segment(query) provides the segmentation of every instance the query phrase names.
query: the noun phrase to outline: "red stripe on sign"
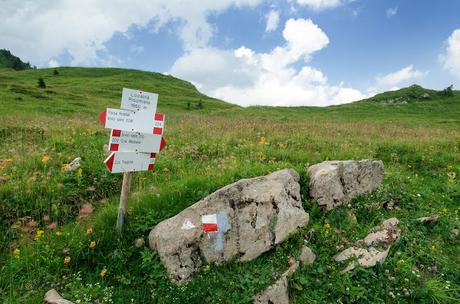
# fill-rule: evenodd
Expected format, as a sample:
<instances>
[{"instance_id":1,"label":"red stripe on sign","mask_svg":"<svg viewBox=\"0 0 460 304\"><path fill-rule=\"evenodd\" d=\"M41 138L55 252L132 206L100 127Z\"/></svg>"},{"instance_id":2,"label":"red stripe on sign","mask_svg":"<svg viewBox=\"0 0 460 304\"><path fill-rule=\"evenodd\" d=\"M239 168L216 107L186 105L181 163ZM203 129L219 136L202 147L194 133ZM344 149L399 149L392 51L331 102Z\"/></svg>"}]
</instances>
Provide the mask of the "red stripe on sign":
<instances>
[{"instance_id":1,"label":"red stripe on sign","mask_svg":"<svg viewBox=\"0 0 460 304\"><path fill-rule=\"evenodd\" d=\"M106 121L106 111L103 111L98 117L98 118L103 124L105 127Z\"/></svg>"},{"instance_id":2,"label":"red stripe on sign","mask_svg":"<svg viewBox=\"0 0 460 304\"><path fill-rule=\"evenodd\" d=\"M164 114L158 113L156 113L155 116L155 120L162 121L164 121Z\"/></svg>"},{"instance_id":3,"label":"red stripe on sign","mask_svg":"<svg viewBox=\"0 0 460 304\"><path fill-rule=\"evenodd\" d=\"M115 153L112 153L110 157L105 161L105 163L110 172L112 172L113 165L115 156Z\"/></svg>"},{"instance_id":4,"label":"red stripe on sign","mask_svg":"<svg viewBox=\"0 0 460 304\"><path fill-rule=\"evenodd\" d=\"M156 153L151 153L150 156L150 158L155 158L156 157Z\"/></svg>"},{"instance_id":5,"label":"red stripe on sign","mask_svg":"<svg viewBox=\"0 0 460 304\"><path fill-rule=\"evenodd\" d=\"M162 134L162 128L156 128L156 126L153 130L153 134L160 135Z\"/></svg>"},{"instance_id":6,"label":"red stripe on sign","mask_svg":"<svg viewBox=\"0 0 460 304\"><path fill-rule=\"evenodd\" d=\"M166 145L166 143L163 137L161 140L160 147L160 151L163 150L163 149Z\"/></svg>"},{"instance_id":7,"label":"red stripe on sign","mask_svg":"<svg viewBox=\"0 0 460 304\"><path fill-rule=\"evenodd\" d=\"M110 147L110 149L108 150L113 151L118 151L119 147L119 144L111 144Z\"/></svg>"},{"instance_id":8,"label":"red stripe on sign","mask_svg":"<svg viewBox=\"0 0 460 304\"><path fill-rule=\"evenodd\" d=\"M148 170L153 170L154 168L154 164L149 164L148 166Z\"/></svg>"},{"instance_id":9,"label":"red stripe on sign","mask_svg":"<svg viewBox=\"0 0 460 304\"><path fill-rule=\"evenodd\" d=\"M202 230L207 233L214 232L218 232L218 225L214 223L203 223L202 226Z\"/></svg>"},{"instance_id":10,"label":"red stripe on sign","mask_svg":"<svg viewBox=\"0 0 460 304\"><path fill-rule=\"evenodd\" d=\"M115 137L120 137L121 135L121 130L113 129L112 132L112 136Z\"/></svg>"}]
</instances>

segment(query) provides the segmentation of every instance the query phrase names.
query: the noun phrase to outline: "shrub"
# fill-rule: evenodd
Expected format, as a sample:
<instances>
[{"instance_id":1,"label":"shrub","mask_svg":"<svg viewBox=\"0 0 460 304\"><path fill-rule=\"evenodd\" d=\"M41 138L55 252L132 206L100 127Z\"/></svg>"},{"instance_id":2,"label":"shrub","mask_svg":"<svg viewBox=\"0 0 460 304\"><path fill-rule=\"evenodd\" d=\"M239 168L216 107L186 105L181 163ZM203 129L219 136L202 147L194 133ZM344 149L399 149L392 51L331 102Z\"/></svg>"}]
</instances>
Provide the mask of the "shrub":
<instances>
[{"instance_id":1,"label":"shrub","mask_svg":"<svg viewBox=\"0 0 460 304\"><path fill-rule=\"evenodd\" d=\"M46 88L46 84L43 78L41 76L38 80L38 87L41 88Z\"/></svg>"}]
</instances>

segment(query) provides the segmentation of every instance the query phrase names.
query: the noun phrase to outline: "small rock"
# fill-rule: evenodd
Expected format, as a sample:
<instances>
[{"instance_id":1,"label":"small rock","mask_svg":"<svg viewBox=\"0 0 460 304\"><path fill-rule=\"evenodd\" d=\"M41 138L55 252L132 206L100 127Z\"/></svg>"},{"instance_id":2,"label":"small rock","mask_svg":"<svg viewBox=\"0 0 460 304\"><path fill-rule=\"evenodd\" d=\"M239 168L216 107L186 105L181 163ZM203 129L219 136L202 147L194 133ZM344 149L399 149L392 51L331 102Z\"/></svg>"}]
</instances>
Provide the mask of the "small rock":
<instances>
[{"instance_id":1,"label":"small rock","mask_svg":"<svg viewBox=\"0 0 460 304\"><path fill-rule=\"evenodd\" d=\"M353 160L345 161L326 161L309 167L308 172L310 179L309 185L310 191L310 196L322 207L327 211L348 203L354 198L360 195L373 192L379 187L383 180L384 174L384 166L382 161L378 160L363 160L359 161Z\"/></svg>"},{"instance_id":2,"label":"small rock","mask_svg":"<svg viewBox=\"0 0 460 304\"><path fill-rule=\"evenodd\" d=\"M57 228L58 225L59 224L55 221L51 223L46 226L47 228L52 230Z\"/></svg>"},{"instance_id":3,"label":"small rock","mask_svg":"<svg viewBox=\"0 0 460 304\"><path fill-rule=\"evenodd\" d=\"M454 234L452 235L456 237L459 236L459 229L455 228L451 230L451 233Z\"/></svg>"},{"instance_id":4,"label":"small rock","mask_svg":"<svg viewBox=\"0 0 460 304\"><path fill-rule=\"evenodd\" d=\"M434 215L432 215L430 216L417 218L417 222L418 221L422 223L433 223L437 221L439 217L440 216Z\"/></svg>"},{"instance_id":5,"label":"small rock","mask_svg":"<svg viewBox=\"0 0 460 304\"><path fill-rule=\"evenodd\" d=\"M392 243L396 242L400 237L400 230L397 226L399 222L397 218L391 218L384 221L380 226L373 228L371 233L369 233L363 240L359 240L355 243L362 246L353 246L346 249L333 257L336 262L341 262L352 258L356 259L349 263L342 271L342 273L353 269L358 265L364 267L371 267L375 266L377 262L383 263L387 256Z\"/></svg>"},{"instance_id":6,"label":"small rock","mask_svg":"<svg viewBox=\"0 0 460 304\"><path fill-rule=\"evenodd\" d=\"M47 292L46 293L44 299L44 304L74 304L74 302L69 301L63 298L55 289L52 289Z\"/></svg>"},{"instance_id":7,"label":"small rock","mask_svg":"<svg viewBox=\"0 0 460 304\"><path fill-rule=\"evenodd\" d=\"M67 172L72 172L79 168L81 166L80 161L81 163L81 157L77 157L70 163L65 165L64 167L64 171Z\"/></svg>"},{"instance_id":8,"label":"small rock","mask_svg":"<svg viewBox=\"0 0 460 304\"><path fill-rule=\"evenodd\" d=\"M94 209L94 207L89 203L84 203L79 212L79 218L85 218L89 216L89 215L93 213Z\"/></svg>"},{"instance_id":9,"label":"small rock","mask_svg":"<svg viewBox=\"0 0 460 304\"><path fill-rule=\"evenodd\" d=\"M145 245L145 241L144 238L139 238L134 241L135 247L139 248Z\"/></svg>"},{"instance_id":10,"label":"small rock","mask_svg":"<svg viewBox=\"0 0 460 304\"><path fill-rule=\"evenodd\" d=\"M287 278L283 276L282 278L281 278L263 292L254 298L254 304L289 304L288 287L288 283Z\"/></svg>"},{"instance_id":11,"label":"small rock","mask_svg":"<svg viewBox=\"0 0 460 304\"><path fill-rule=\"evenodd\" d=\"M305 265L312 265L316 258L316 256L310 248L304 245L303 245L301 249L301 252L299 256L299 260Z\"/></svg>"}]
</instances>

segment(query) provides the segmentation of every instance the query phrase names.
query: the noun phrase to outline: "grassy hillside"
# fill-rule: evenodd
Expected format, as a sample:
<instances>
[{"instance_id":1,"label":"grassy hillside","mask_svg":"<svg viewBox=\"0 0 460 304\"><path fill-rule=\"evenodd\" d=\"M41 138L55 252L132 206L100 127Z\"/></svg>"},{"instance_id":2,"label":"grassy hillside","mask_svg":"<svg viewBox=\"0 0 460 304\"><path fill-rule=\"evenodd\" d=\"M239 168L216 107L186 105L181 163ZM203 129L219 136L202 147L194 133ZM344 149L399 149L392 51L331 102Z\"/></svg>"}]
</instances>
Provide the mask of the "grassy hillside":
<instances>
[{"instance_id":1,"label":"grassy hillside","mask_svg":"<svg viewBox=\"0 0 460 304\"><path fill-rule=\"evenodd\" d=\"M433 93L431 99L402 103L388 103L381 100L399 98L391 91L373 99L346 105L323 108L281 108L253 107L244 109L201 95L190 83L160 74L117 69L60 68L55 76L52 69L21 71L0 70L0 110L5 114L0 119L0 274L0 301L7 303L39 303L47 289L55 288L69 299L91 304L96 298L101 302L130 303L250 303L252 296L275 281L287 266L288 257L298 255L300 245L307 243L317 255L317 261L310 267L301 269L290 279L291 291L290 298L293 303L460 303L460 240L451 230L460 228L458 213L460 206L460 91L448 98ZM220 266L208 265L188 284L179 287L170 283L157 255L146 246L136 247L133 241L146 236L155 224L174 215L218 188L242 178L257 176L286 167L295 168L300 174L304 207L311 217L310 224L277 248L248 263L235 262ZM96 117L106 107L119 107L122 86L160 93L159 110L167 115L165 136L168 146L158 157L155 172L134 173L126 231L118 237L114 229L121 178L120 174L109 174L102 163L106 155L102 147L108 140L109 130L103 129ZM308 165L329 159L350 159L381 158L387 167L383 187L373 195L356 199L351 205L323 214L308 197ZM344 268L331 260L339 248L365 236L371 227L392 216L399 218L403 232L400 242L392 247L386 262L371 269L357 269L345 275L338 272ZM64 173L61 167L77 157L82 157L82 169L71 173ZM79 219L79 209L86 203L91 203L96 209L89 217ZM419 224L415 218L437 214L440 220L430 225ZM37 85L38 77L43 77L47 87L41 90ZM382 206L390 200L398 207L389 209ZM51 222L57 222L56 229L46 228ZM204 108L195 109L201 99Z\"/></svg>"},{"instance_id":2,"label":"grassy hillside","mask_svg":"<svg viewBox=\"0 0 460 304\"><path fill-rule=\"evenodd\" d=\"M19 57L15 56L9 51L5 49L0 49L0 68L8 68L16 70L23 70L30 69L32 68L30 64L22 62L22 61Z\"/></svg>"}]
</instances>

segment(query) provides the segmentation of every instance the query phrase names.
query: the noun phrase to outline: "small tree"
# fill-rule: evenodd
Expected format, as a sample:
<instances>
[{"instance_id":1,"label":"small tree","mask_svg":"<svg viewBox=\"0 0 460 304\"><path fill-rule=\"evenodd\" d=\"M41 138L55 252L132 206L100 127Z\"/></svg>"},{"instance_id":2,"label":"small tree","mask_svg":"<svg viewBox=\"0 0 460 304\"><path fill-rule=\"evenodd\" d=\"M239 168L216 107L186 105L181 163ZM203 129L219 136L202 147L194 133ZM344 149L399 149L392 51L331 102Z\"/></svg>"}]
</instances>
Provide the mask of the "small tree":
<instances>
[{"instance_id":1,"label":"small tree","mask_svg":"<svg viewBox=\"0 0 460 304\"><path fill-rule=\"evenodd\" d=\"M56 69L54 69L53 74L54 75L56 76L59 75L59 71Z\"/></svg>"},{"instance_id":2,"label":"small tree","mask_svg":"<svg viewBox=\"0 0 460 304\"><path fill-rule=\"evenodd\" d=\"M191 103L189 100L187 103L187 110L191 110Z\"/></svg>"},{"instance_id":3,"label":"small tree","mask_svg":"<svg viewBox=\"0 0 460 304\"><path fill-rule=\"evenodd\" d=\"M199 109L203 109L204 106L202 100L200 99L197 104L196 108Z\"/></svg>"},{"instance_id":4,"label":"small tree","mask_svg":"<svg viewBox=\"0 0 460 304\"><path fill-rule=\"evenodd\" d=\"M39 77L38 82L38 87L41 88L46 88L46 84L43 78L41 77Z\"/></svg>"}]
</instances>

